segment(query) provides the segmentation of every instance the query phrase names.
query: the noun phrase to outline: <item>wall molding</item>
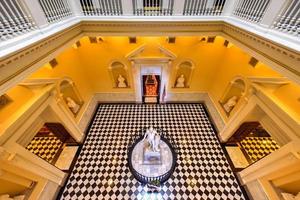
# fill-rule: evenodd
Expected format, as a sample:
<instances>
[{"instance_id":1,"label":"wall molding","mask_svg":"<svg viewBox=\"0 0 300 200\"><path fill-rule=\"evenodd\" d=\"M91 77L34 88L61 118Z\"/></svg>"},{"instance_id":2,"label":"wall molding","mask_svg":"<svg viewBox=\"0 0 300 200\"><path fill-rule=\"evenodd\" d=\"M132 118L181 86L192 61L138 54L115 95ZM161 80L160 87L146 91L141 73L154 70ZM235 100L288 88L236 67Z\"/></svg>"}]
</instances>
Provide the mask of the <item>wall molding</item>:
<instances>
[{"instance_id":1,"label":"wall molding","mask_svg":"<svg viewBox=\"0 0 300 200\"><path fill-rule=\"evenodd\" d=\"M167 103L178 102L203 102L206 106L210 116L218 132L219 132L224 128L225 124L225 123L217 109L212 100L207 92L168 92L166 97L166 101Z\"/></svg>"},{"instance_id":2,"label":"wall molding","mask_svg":"<svg viewBox=\"0 0 300 200\"><path fill-rule=\"evenodd\" d=\"M135 103L135 93L133 92L124 93L118 92L109 92L111 93L106 92L102 92L100 93L95 93L91 98L82 115L78 123L79 128L82 132L86 132L89 125L95 112L96 112L97 106L100 103Z\"/></svg>"},{"instance_id":3,"label":"wall molding","mask_svg":"<svg viewBox=\"0 0 300 200\"><path fill-rule=\"evenodd\" d=\"M96 111L97 105L100 103L135 103L135 92L131 93L96 93L90 100L81 118L78 123L79 128L82 132L86 131ZM221 131L225 125L225 124L208 94L209 93L203 92L178 93L169 92L166 99L167 103L178 102L204 102L212 119L214 124L218 131Z\"/></svg>"}]
</instances>

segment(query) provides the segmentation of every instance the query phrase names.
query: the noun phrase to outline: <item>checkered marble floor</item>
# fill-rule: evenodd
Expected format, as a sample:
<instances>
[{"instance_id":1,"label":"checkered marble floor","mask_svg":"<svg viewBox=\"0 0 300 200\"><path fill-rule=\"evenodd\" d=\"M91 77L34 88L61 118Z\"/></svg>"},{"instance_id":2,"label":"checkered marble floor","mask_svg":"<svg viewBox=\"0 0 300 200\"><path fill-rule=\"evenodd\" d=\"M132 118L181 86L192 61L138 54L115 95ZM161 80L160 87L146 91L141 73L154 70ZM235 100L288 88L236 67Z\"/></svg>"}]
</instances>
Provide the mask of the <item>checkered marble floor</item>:
<instances>
[{"instance_id":1,"label":"checkered marble floor","mask_svg":"<svg viewBox=\"0 0 300 200\"><path fill-rule=\"evenodd\" d=\"M74 168L62 192L61 199L172 199L222 199L239 200L245 199L230 167L226 159L202 104L172 104L160 105L116 104L104 104L99 106L97 113L92 123L87 137ZM160 193L147 193L142 185L134 179L127 166L127 145L132 135L142 128L151 126L160 127L172 135L179 148L179 153L177 163L178 165L169 180L163 184Z\"/></svg>"},{"instance_id":2,"label":"checkered marble floor","mask_svg":"<svg viewBox=\"0 0 300 200\"><path fill-rule=\"evenodd\" d=\"M252 162L256 162L258 160L280 148L280 146L270 137L245 137L240 143L243 149L245 150Z\"/></svg>"},{"instance_id":3,"label":"checkered marble floor","mask_svg":"<svg viewBox=\"0 0 300 200\"><path fill-rule=\"evenodd\" d=\"M56 137L55 136L37 137L37 136L32 139L32 141L27 145L26 149L38 156L51 163L59 150L63 143Z\"/></svg>"}]
</instances>

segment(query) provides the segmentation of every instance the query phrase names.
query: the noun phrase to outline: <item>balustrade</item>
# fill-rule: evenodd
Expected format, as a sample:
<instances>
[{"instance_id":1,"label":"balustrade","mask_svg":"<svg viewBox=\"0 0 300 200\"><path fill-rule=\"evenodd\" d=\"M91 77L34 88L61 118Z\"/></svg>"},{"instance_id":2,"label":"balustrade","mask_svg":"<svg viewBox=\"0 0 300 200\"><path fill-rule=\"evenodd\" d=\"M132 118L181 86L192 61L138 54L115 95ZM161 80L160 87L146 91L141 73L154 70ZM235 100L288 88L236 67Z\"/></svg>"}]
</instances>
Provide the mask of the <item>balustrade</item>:
<instances>
[{"instance_id":1,"label":"balustrade","mask_svg":"<svg viewBox=\"0 0 300 200\"><path fill-rule=\"evenodd\" d=\"M0 2L0 41L2 41L10 39L35 29L36 27L28 11L21 1L17 0L13 0L5 1L7 0L3 0L1 1Z\"/></svg>"},{"instance_id":2,"label":"balustrade","mask_svg":"<svg viewBox=\"0 0 300 200\"><path fill-rule=\"evenodd\" d=\"M223 10L224 5L226 0L215 0L211 1L207 0L185 0L183 15L189 15L194 16L194 15L198 16L200 15L204 16L209 15L209 16L214 15L221 15Z\"/></svg>"},{"instance_id":3,"label":"balustrade","mask_svg":"<svg viewBox=\"0 0 300 200\"><path fill-rule=\"evenodd\" d=\"M122 15L122 5L121 0L80 0L80 2L84 15L89 16L95 16L108 15Z\"/></svg>"},{"instance_id":4,"label":"balustrade","mask_svg":"<svg viewBox=\"0 0 300 200\"><path fill-rule=\"evenodd\" d=\"M284 2L273 0L0 0L0 41L4 41L31 31L37 28L37 24L41 29L50 23L54 23L65 19L69 17L99 16L155 16L211 16L231 16L231 18L235 18L257 24L265 28L271 28L277 31L299 37L300 33L300 0L283 0Z\"/></svg>"},{"instance_id":5,"label":"balustrade","mask_svg":"<svg viewBox=\"0 0 300 200\"><path fill-rule=\"evenodd\" d=\"M247 20L256 23L260 22L266 10L266 9L270 2L270 0L238 0L237 2L236 0L235 9L234 7L233 15L234 15L245 20Z\"/></svg>"},{"instance_id":6,"label":"balustrade","mask_svg":"<svg viewBox=\"0 0 300 200\"><path fill-rule=\"evenodd\" d=\"M69 5L68 0L39 0L41 6L44 12L49 23L55 22L63 19L72 15L72 13Z\"/></svg>"},{"instance_id":7,"label":"balustrade","mask_svg":"<svg viewBox=\"0 0 300 200\"><path fill-rule=\"evenodd\" d=\"M155 16L164 16L173 15L173 12L174 0L133 0L134 15Z\"/></svg>"},{"instance_id":8,"label":"balustrade","mask_svg":"<svg viewBox=\"0 0 300 200\"><path fill-rule=\"evenodd\" d=\"M300 34L300 1L298 0L293 0L284 6L280 14L279 14L272 27L276 30L286 33L299 36Z\"/></svg>"}]
</instances>

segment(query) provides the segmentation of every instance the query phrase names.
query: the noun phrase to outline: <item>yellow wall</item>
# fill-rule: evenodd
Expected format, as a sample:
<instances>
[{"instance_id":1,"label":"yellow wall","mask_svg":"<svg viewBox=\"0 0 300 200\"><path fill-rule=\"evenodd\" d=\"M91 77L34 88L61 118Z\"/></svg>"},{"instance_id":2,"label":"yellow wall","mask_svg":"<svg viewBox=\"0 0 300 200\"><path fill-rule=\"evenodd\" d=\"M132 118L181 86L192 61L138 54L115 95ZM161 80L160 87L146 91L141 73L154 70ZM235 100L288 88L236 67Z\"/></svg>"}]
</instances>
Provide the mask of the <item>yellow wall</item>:
<instances>
[{"instance_id":1,"label":"yellow wall","mask_svg":"<svg viewBox=\"0 0 300 200\"><path fill-rule=\"evenodd\" d=\"M59 65L53 69L47 64L30 77L36 78L45 77L57 77L68 76L73 79L86 103L92 95L97 92L134 92L134 87L122 89L114 88L114 86L109 69L109 65L114 61L118 60L126 65L129 73L129 84L133 87L132 78L133 80L131 64L125 56L145 44L145 50L141 55L147 57L155 57L163 55L159 51L158 46L162 46L175 54L178 57L173 61L169 85L169 91L174 92L208 92L220 110L221 108L218 102L230 80L237 75L247 76L274 77L282 76L269 67L259 62L255 68L248 64L251 57L240 49L234 45L229 48L223 47L224 38L217 36L214 43L200 42L201 37L191 36L181 36L176 38L176 44L169 44L166 37L137 37L137 44L129 44L128 37L102 37L103 41L95 44L91 44L88 37L85 37L80 40L82 46L77 49L71 47L57 57ZM300 115L300 108L298 99L300 96L300 87L293 83L289 85L283 86L277 90L272 95L296 116ZM185 60L191 60L195 65L190 85L190 88L181 89L172 88L176 80L176 66ZM223 114L226 120L225 114Z\"/></svg>"},{"instance_id":2,"label":"yellow wall","mask_svg":"<svg viewBox=\"0 0 300 200\"><path fill-rule=\"evenodd\" d=\"M222 96L224 91L226 87L233 78L237 75L241 75L246 77L250 76L269 77L279 77L280 75L267 66L260 62L256 66L255 68L248 64L251 57L236 46L232 46L231 48L227 48L225 53L223 57L219 61L219 65L214 72L214 80L210 86L209 91L213 99L217 101Z\"/></svg>"},{"instance_id":3,"label":"yellow wall","mask_svg":"<svg viewBox=\"0 0 300 200\"><path fill-rule=\"evenodd\" d=\"M226 87L233 78L237 75L241 75L245 77L253 76L260 77L283 77L268 66L260 62L254 67L248 64L251 57L240 49L235 46L231 46L233 47L227 49L223 57L219 61L219 66L215 69L213 81L208 91L217 106L217 108L221 111L221 107L218 102L222 96L224 92ZM280 102L280 106L284 105L286 111L298 119L300 119L300 103L298 99L300 96L300 86L291 82L290 84L281 87L271 93L270 96L272 98L276 101ZM225 113L220 111L226 121Z\"/></svg>"},{"instance_id":4,"label":"yellow wall","mask_svg":"<svg viewBox=\"0 0 300 200\"><path fill-rule=\"evenodd\" d=\"M14 113L16 112L16 110L23 106L24 106L25 103L34 96L34 95L33 91L32 91L27 88L23 86L17 86L13 88L6 93L12 100L12 102L11 102L1 109L0 110L0 123L4 122L9 117Z\"/></svg>"},{"instance_id":5,"label":"yellow wall","mask_svg":"<svg viewBox=\"0 0 300 200\"><path fill-rule=\"evenodd\" d=\"M111 92L119 89L113 89L113 83L110 76L109 71L109 66L112 61L117 60L121 61L124 64L128 66L130 64L127 59L125 59L126 54L138 46L138 44L128 45L128 38L124 37L114 37L114 39L109 38L104 38L104 42L93 44L90 43L88 37L85 37L80 40L82 46L76 50L79 52L81 63L83 64L84 68L92 87L93 92ZM124 89L123 87L122 91L133 91L133 89ZM131 69L129 66L128 70L130 73Z\"/></svg>"},{"instance_id":6,"label":"yellow wall","mask_svg":"<svg viewBox=\"0 0 300 200\"><path fill-rule=\"evenodd\" d=\"M284 85L279 88L273 93L276 99L276 100L280 102L282 107L286 110L295 118L300 122L300 89L299 85L296 84L291 82L290 84L286 85Z\"/></svg>"},{"instance_id":7,"label":"yellow wall","mask_svg":"<svg viewBox=\"0 0 300 200\"><path fill-rule=\"evenodd\" d=\"M23 194L23 193L27 188L21 185L19 185L15 183L9 182L11 181L1 180L0 178L0 195L3 194L9 194L10 196L11 197L16 195Z\"/></svg>"},{"instance_id":8,"label":"yellow wall","mask_svg":"<svg viewBox=\"0 0 300 200\"><path fill-rule=\"evenodd\" d=\"M55 68L51 68L51 66L47 63L28 78L53 78L70 77L75 83L77 87L80 91L82 96L83 96L84 100L88 100L91 96L91 91L90 82L91 82L87 77L85 70L86 66L82 64L79 58L79 55L76 49L70 48L66 50L56 58L58 64Z\"/></svg>"},{"instance_id":9,"label":"yellow wall","mask_svg":"<svg viewBox=\"0 0 300 200\"><path fill-rule=\"evenodd\" d=\"M86 36L80 40L82 45L79 49L81 62L84 63L85 68L90 80L93 85L93 90L96 92L107 92L118 91L118 89L113 89L113 85L108 68L111 62L115 60L118 60L124 63L128 67L128 71L131 75L132 73L131 65L126 56L134 50L143 45L145 45L145 51L139 56L146 57L157 57L162 56L158 48L160 45L174 53L177 57L172 64L172 73L173 77L171 77L170 87L174 85L175 79L174 80L176 66L183 61L188 59L194 62L195 66L192 80L188 91L206 91L210 84L213 73L212 73L219 63L218 57L221 57L226 49L222 45L224 40L220 37L217 37L214 43L199 42L199 37L185 37L181 36L176 38L176 44L170 44L166 41L167 37L137 37L137 44L129 44L128 37L102 37L104 41L96 44L91 44ZM127 91L132 91L132 89L128 89Z\"/></svg>"},{"instance_id":10,"label":"yellow wall","mask_svg":"<svg viewBox=\"0 0 300 200\"><path fill-rule=\"evenodd\" d=\"M58 64L56 67L52 68L48 63L43 66L28 78L55 78L70 77L74 82L82 97L84 101L83 107L80 111L77 120L79 119L93 94L91 83L92 82L88 77L86 71L86 66L82 63L80 59L79 52L75 48L70 47L70 48L64 51L63 53L56 57Z\"/></svg>"}]
</instances>

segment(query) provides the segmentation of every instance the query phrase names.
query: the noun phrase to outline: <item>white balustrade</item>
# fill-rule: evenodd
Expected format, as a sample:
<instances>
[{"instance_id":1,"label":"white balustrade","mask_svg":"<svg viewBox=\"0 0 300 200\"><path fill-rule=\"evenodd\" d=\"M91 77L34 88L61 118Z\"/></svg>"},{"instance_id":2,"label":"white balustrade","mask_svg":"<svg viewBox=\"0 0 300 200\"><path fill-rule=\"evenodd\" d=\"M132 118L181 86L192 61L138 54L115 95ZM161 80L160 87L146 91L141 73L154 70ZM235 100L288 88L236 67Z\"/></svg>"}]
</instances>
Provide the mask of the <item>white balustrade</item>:
<instances>
[{"instance_id":1,"label":"white balustrade","mask_svg":"<svg viewBox=\"0 0 300 200\"><path fill-rule=\"evenodd\" d=\"M166 16L173 15L174 0L133 0L133 3L134 15L145 16Z\"/></svg>"},{"instance_id":2,"label":"white balustrade","mask_svg":"<svg viewBox=\"0 0 300 200\"><path fill-rule=\"evenodd\" d=\"M233 13L233 15L234 15L245 20L250 21L255 23L259 23L265 13L266 9L270 2L270 0L237 0L235 6Z\"/></svg>"},{"instance_id":3,"label":"white balustrade","mask_svg":"<svg viewBox=\"0 0 300 200\"><path fill-rule=\"evenodd\" d=\"M225 4L226 0L185 0L183 15L200 16L206 16L221 15Z\"/></svg>"},{"instance_id":4,"label":"white balustrade","mask_svg":"<svg viewBox=\"0 0 300 200\"><path fill-rule=\"evenodd\" d=\"M275 21L273 25L273 28L279 31L291 34L297 36L299 36L300 34L300 1L298 0L290 0L289 3L285 5Z\"/></svg>"},{"instance_id":5,"label":"white balustrade","mask_svg":"<svg viewBox=\"0 0 300 200\"><path fill-rule=\"evenodd\" d=\"M89 16L94 16L113 15L122 15L122 4L121 0L80 0L81 5L84 15Z\"/></svg>"},{"instance_id":6,"label":"white balustrade","mask_svg":"<svg viewBox=\"0 0 300 200\"><path fill-rule=\"evenodd\" d=\"M68 17L72 15L72 13L69 5L68 0L39 0L41 6L44 12L49 23L53 23L54 22L59 21Z\"/></svg>"},{"instance_id":7,"label":"white balustrade","mask_svg":"<svg viewBox=\"0 0 300 200\"><path fill-rule=\"evenodd\" d=\"M300 0L208 0L0 0L0 41L4 41L23 34L37 28L45 28L50 23L54 23L70 17L81 16L79 17L90 16L128 16L132 15L141 16L170 16L174 15L179 16L229 16L260 25L261 27L270 28L291 35L300 36Z\"/></svg>"},{"instance_id":8,"label":"white balustrade","mask_svg":"<svg viewBox=\"0 0 300 200\"><path fill-rule=\"evenodd\" d=\"M36 28L35 24L32 19L28 11L21 1L17 0L13 0L5 1L1 0L0 3L0 41L2 41L10 39L23 34L32 30Z\"/></svg>"}]
</instances>

